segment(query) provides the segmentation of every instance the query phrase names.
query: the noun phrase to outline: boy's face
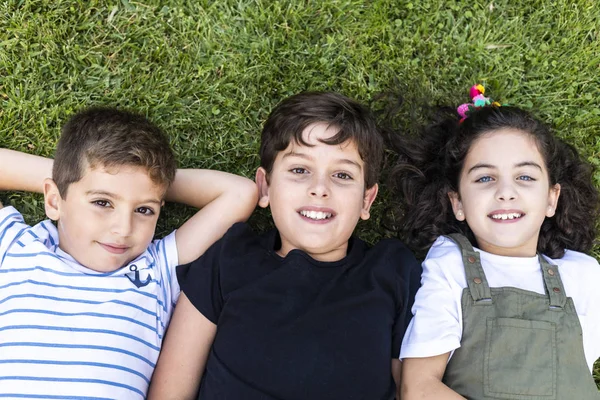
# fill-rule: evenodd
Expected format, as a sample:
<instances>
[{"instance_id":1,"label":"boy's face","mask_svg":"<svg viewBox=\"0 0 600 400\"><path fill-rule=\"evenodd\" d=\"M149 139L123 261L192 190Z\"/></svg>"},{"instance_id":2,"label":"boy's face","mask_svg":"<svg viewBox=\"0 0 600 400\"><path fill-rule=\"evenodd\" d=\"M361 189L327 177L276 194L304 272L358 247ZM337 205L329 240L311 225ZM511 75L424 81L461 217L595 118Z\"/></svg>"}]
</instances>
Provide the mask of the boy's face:
<instances>
[{"instance_id":1,"label":"boy's face","mask_svg":"<svg viewBox=\"0 0 600 400\"><path fill-rule=\"evenodd\" d=\"M53 181L49 179L45 182L44 188L46 211L49 218L58 221L59 247L86 267L99 272L110 272L118 269L134 259L145 251L152 239L162 203L164 188L152 182L144 168L133 166L121 166L107 169L100 166L94 168L87 167L81 179L69 186L66 198L61 197Z\"/></svg>"},{"instance_id":2,"label":"boy's face","mask_svg":"<svg viewBox=\"0 0 600 400\"><path fill-rule=\"evenodd\" d=\"M269 205L276 226L279 231L282 245L278 253L283 256L293 249L301 249L318 261L337 261L346 256L349 239L359 219L368 219L370 207L376 196L379 187L365 188L364 165L354 142L346 142L339 145L327 145L319 139L327 139L337 134L338 128L321 123L308 126L303 133L303 139L313 147L304 146L293 142L284 150L278 153L267 183L266 171L262 167L258 169L256 176L260 196L259 205L263 207Z\"/></svg>"}]
</instances>

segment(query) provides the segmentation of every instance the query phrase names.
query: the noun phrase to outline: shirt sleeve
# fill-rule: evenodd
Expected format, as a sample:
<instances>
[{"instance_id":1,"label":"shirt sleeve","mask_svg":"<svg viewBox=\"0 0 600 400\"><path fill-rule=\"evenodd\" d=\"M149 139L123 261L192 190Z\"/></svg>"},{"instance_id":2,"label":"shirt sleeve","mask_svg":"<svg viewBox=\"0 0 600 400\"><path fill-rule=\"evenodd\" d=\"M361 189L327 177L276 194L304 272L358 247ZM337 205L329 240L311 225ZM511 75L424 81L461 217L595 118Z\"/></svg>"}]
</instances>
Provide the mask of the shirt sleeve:
<instances>
[{"instance_id":1,"label":"shirt sleeve","mask_svg":"<svg viewBox=\"0 0 600 400\"><path fill-rule=\"evenodd\" d=\"M414 315L408 327L402 343L400 358L419 358L430 357L450 352L460 347L460 342L462 334L462 313L460 301L463 289L460 280L456 278L462 274L464 281L464 272L458 248L450 254L444 252L438 256L430 251L427 258L423 263L423 272L421 280L421 286L417 292L412 310Z\"/></svg>"},{"instance_id":2,"label":"shirt sleeve","mask_svg":"<svg viewBox=\"0 0 600 400\"><path fill-rule=\"evenodd\" d=\"M169 297L172 303L175 304L180 294L180 288L176 272L176 268L178 264L178 256L175 231L172 232L172 233L160 240L154 242L157 246L159 257L164 267L162 268L164 274L163 281L168 283L170 290L170 295Z\"/></svg>"},{"instance_id":3,"label":"shirt sleeve","mask_svg":"<svg viewBox=\"0 0 600 400\"><path fill-rule=\"evenodd\" d=\"M399 308L398 308L393 331L392 358L398 358L400 353L401 344L412 316L412 309L416 293L419 288L422 268L412 253L408 249L404 248L397 259L399 260L401 275L397 281L398 285Z\"/></svg>"},{"instance_id":4,"label":"shirt sleeve","mask_svg":"<svg viewBox=\"0 0 600 400\"><path fill-rule=\"evenodd\" d=\"M593 366L600 356L600 340L599 342L600 332L600 292L597 288L600 277L600 266L595 258L577 251L567 250L562 258L550 261L558 265L561 277L567 296L572 298L581 325L583 338L583 344L586 360L589 368L593 372Z\"/></svg>"},{"instance_id":5,"label":"shirt sleeve","mask_svg":"<svg viewBox=\"0 0 600 400\"><path fill-rule=\"evenodd\" d=\"M151 254L151 259L148 268L154 271L155 277L159 284L156 294L158 303L162 305L159 317L161 321L161 326L166 327L169 323L176 303L179 296L180 290L175 270L178 263L178 256L175 238L175 232L174 232L159 240L155 240L148 246L147 253Z\"/></svg>"},{"instance_id":6,"label":"shirt sleeve","mask_svg":"<svg viewBox=\"0 0 600 400\"><path fill-rule=\"evenodd\" d=\"M185 294L193 305L208 319L216 325L223 307L223 299L220 282L220 274L221 254L225 237L216 242L201 256L196 260L189 264L181 266L185 273L185 278L181 284L181 289Z\"/></svg>"},{"instance_id":7,"label":"shirt sleeve","mask_svg":"<svg viewBox=\"0 0 600 400\"><path fill-rule=\"evenodd\" d=\"M22 216L13 206L8 206L0 209L0 269L1 267L5 256L11 247L26 230L30 228L29 226L25 224Z\"/></svg>"}]
</instances>

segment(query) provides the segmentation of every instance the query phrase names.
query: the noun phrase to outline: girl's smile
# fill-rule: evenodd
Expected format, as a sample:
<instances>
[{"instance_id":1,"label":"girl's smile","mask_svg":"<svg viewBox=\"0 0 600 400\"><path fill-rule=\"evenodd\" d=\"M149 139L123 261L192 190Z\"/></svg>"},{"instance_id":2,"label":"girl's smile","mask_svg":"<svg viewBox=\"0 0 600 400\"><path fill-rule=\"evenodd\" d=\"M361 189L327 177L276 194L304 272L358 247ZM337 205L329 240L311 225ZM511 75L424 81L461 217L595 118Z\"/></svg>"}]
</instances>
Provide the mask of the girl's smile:
<instances>
[{"instance_id":1,"label":"girl's smile","mask_svg":"<svg viewBox=\"0 0 600 400\"><path fill-rule=\"evenodd\" d=\"M495 210L487 216L489 217L497 222L517 222L521 218L525 216L525 213L520 210Z\"/></svg>"}]
</instances>

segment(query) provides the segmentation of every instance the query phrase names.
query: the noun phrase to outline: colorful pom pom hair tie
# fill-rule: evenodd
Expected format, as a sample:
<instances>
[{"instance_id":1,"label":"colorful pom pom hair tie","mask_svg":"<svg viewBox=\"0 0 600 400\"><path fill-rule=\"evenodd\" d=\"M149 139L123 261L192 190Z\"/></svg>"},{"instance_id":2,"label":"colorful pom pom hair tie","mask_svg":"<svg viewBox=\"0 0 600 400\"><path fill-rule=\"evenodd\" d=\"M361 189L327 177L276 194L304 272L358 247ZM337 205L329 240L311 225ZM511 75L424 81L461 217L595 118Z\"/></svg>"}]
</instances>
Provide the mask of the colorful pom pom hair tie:
<instances>
[{"instance_id":1,"label":"colorful pom pom hair tie","mask_svg":"<svg viewBox=\"0 0 600 400\"><path fill-rule=\"evenodd\" d=\"M472 100L472 103L461 104L457 109L458 114L461 116L459 123L462 123L469 116L470 112L483 107L490 106L499 107L502 105L499 103L494 101L490 98L484 96L485 90L484 86L480 84L476 84L470 88L470 96Z\"/></svg>"}]
</instances>

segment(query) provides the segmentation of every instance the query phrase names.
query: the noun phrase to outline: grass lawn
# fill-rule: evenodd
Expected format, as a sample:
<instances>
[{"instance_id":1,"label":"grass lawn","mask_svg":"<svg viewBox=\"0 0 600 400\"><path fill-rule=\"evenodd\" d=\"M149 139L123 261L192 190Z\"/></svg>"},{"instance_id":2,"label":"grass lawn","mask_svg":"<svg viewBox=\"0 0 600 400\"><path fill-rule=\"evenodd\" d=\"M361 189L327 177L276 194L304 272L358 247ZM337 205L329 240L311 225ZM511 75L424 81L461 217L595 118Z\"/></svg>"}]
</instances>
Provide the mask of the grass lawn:
<instances>
[{"instance_id":1,"label":"grass lawn","mask_svg":"<svg viewBox=\"0 0 600 400\"><path fill-rule=\"evenodd\" d=\"M143 112L167 131L182 167L216 168L252 177L258 164L259 130L270 109L284 97L305 90L334 90L372 104L377 109L384 107L384 101L372 102L380 93L394 93L407 99L399 111L398 125L409 130L420 112L417 104L458 104L468 100L468 87L482 81L493 99L531 109L554 126L558 134L576 146L590 162L600 167L600 8L595 0L494 0L480 1L422 0L246 1L157 1L7 0L0 2L0 146L51 157L62 125L73 112L89 105L112 105ZM20 193L3 193L4 200L22 211L29 223L44 218L40 196ZM370 221L359 225L359 235L372 242L391 233L380 227L389 193L384 191ZM167 206L156 232L161 235L181 224L192 212L181 206ZM269 225L267 212L260 211L250 221L259 230ZM596 363L595 378L600 384L600 365ZM600 168L594 179L600 185Z\"/></svg>"}]
</instances>

